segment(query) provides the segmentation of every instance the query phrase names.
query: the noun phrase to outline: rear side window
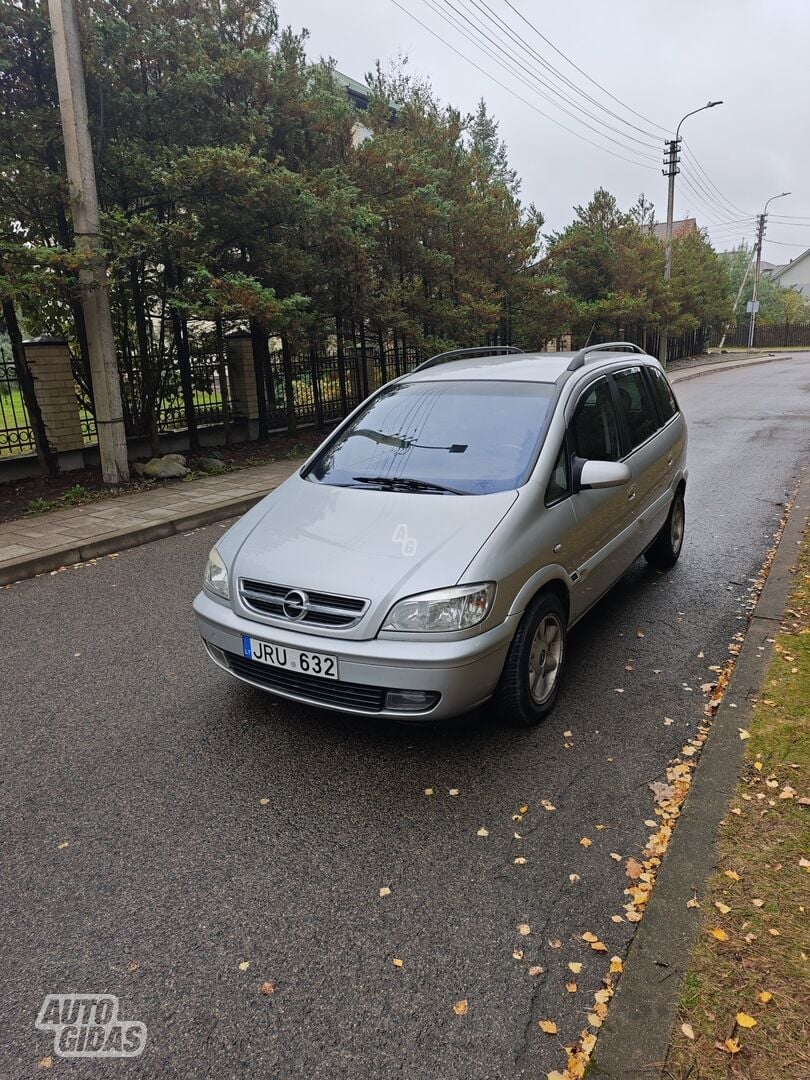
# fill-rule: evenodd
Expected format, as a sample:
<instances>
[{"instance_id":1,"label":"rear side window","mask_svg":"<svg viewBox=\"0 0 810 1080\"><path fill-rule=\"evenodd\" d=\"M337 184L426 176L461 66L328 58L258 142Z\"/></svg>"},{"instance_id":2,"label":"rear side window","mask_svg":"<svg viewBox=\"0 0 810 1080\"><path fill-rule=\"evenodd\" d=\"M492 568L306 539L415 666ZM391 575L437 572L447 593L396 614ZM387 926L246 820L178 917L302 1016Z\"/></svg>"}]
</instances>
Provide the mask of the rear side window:
<instances>
[{"instance_id":1,"label":"rear side window","mask_svg":"<svg viewBox=\"0 0 810 1080\"><path fill-rule=\"evenodd\" d=\"M647 370L660 411L662 422L666 423L678 410L670 385L664 373L657 368L650 366Z\"/></svg>"},{"instance_id":2,"label":"rear side window","mask_svg":"<svg viewBox=\"0 0 810 1080\"><path fill-rule=\"evenodd\" d=\"M611 392L606 378L601 378L588 389L580 400L573 417L571 428L576 454L582 459L618 461L621 455L617 421Z\"/></svg>"},{"instance_id":3,"label":"rear side window","mask_svg":"<svg viewBox=\"0 0 810 1080\"><path fill-rule=\"evenodd\" d=\"M631 451L656 432L658 425L657 412L647 383L640 368L637 367L614 373L613 377L618 393L620 410L625 422L629 436Z\"/></svg>"}]
</instances>

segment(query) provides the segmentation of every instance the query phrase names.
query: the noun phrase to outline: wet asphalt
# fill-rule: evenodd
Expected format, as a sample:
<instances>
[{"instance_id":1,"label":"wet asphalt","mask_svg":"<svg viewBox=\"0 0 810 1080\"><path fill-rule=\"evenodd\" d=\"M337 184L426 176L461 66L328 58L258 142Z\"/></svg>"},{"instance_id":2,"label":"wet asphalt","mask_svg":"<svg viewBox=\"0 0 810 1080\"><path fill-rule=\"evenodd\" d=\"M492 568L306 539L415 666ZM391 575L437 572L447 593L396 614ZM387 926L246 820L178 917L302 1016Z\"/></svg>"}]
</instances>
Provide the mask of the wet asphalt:
<instances>
[{"instance_id":1,"label":"wet asphalt","mask_svg":"<svg viewBox=\"0 0 810 1080\"><path fill-rule=\"evenodd\" d=\"M563 1047L581 1031L612 954L624 955L634 927L610 921L624 904L625 870L609 854L639 855L654 806L649 788L701 721L708 667L726 661L730 639L744 626L747 594L810 447L810 355L798 359L698 378L676 388L690 428L686 543L678 566L660 575L640 560L572 634L566 678L555 715L541 728L519 732L474 715L437 729L394 726L284 704L230 679L207 662L189 613L207 550L225 526L215 525L0 590L2 884L0 954L0 1076L350 1078L514 1080L565 1067ZM128 1061L54 1059L47 1073L38 1063L52 1053L52 1039L33 1025L46 993L101 992L119 995L121 1018L145 1021L149 1034L144 1055ZM602 957L579 938L591 930L609 947ZM558 1036L540 1033L538 1019L555 1020ZM466 998L465 1016L452 1008Z\"/></svg>"}]
</instances>

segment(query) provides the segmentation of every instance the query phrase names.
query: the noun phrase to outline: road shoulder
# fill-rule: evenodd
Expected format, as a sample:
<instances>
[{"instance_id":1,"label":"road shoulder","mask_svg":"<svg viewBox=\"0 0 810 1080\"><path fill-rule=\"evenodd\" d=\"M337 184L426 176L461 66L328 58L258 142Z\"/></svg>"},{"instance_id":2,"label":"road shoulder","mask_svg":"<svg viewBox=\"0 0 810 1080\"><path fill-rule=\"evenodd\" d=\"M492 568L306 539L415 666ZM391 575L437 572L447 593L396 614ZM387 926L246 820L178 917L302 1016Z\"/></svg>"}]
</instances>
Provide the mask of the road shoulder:
<instances>
[{"instance_id":1,"label":"road shoulder","mask_svg":"<svg viewBox=\"0 0 810 1080\"><path fill-rule=\"evenodd\" d=\"M716 847L720 827L738 783L745 744L739 733L750 726L753 706L771 662L775 632L779 627L792 584L791 573L810 508L810 482L805 474L781 538L767 578L749 624L726 694L718 709L654 889L625 961L624 969L587 1073L590 1080L650 1080L662 1071L677 1013L681 982L690 961L701 924L700 909L687 906L692 899L703 900L716 863Z\"/></svg>"}]
</instances>

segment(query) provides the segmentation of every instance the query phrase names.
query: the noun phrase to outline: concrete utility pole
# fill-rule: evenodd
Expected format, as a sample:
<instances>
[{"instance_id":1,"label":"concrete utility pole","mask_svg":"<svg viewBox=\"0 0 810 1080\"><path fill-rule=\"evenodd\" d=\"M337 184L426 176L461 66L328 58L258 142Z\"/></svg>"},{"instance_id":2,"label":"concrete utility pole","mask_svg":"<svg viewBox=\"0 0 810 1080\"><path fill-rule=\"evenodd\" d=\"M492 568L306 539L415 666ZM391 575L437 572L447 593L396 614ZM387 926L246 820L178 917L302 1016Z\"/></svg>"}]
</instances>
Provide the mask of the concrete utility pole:
<instances>
[{"instance_id":1,"label":"concrete utility pole","mask_svg":"<svg viewBox=\"0 0 810 1080\"><path fill-rule=\"evenodd\" d=\"M91 256L87 268L80 271L97 428L103 479L105 483L116 484L129 480L126 437L122 414L121 396L107 284L107 274L99 227L99 213L95 174L88 124L86 96L78 21L74 0L48 0L54 54L76 249Z\"/></svg>"},{"instance_id":2,"label":"concrete utility pole","mask_svg":"<svg viewBox=\"0 0 810 1080\"><path fill-rule=\"evenodd\" d=\"M681 139L679 134L681 125L688 117L705 110L724 103L720 101L710 101L706 105L688 113L682 118L677 127L675 138L666 142L663 175L668 176L668 193L665 246L664 282L668 283L671 278L672 242L674 207L675 177L679 173L680 147ZM666 368L667 359L668 337L666 329L662 328L659 338L659 359L662 365Z\"/></svg>"},{"instance_id":3,"label":"concrete utility pole","mask_svg":"<svg viewBox=\"0 0 810 1080\"><path fill-rule=\"evenodd\" d=\"M748 348L753 348L757 313L759 304L758 298L761 267L761 255L767 215L767 209L770 202L782 197L786 197L791 192L785 192L769 198L766 202L763 212L758 218L756 249L756 259L750 317Z\"/></svg>"}]
</instances>

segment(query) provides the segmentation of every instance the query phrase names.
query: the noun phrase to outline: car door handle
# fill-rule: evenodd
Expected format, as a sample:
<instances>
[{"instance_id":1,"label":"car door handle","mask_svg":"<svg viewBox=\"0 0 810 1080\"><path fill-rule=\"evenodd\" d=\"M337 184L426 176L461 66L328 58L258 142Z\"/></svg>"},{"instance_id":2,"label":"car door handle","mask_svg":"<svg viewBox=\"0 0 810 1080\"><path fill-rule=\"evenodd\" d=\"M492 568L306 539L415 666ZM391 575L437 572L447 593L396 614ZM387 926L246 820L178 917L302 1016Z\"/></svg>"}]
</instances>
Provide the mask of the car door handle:
<instances>
[{"instance_id":1,"label":"car door handle","mask_svg":"<svg viewBox=\"0 0 810 1080\"><path fill-rule=\"evenodd\" d=\"M627 492L627 497L628 501L632 501L636 496L636 489L634 485L633 487L629 488Z\"/></svg>"}]
</instances>

